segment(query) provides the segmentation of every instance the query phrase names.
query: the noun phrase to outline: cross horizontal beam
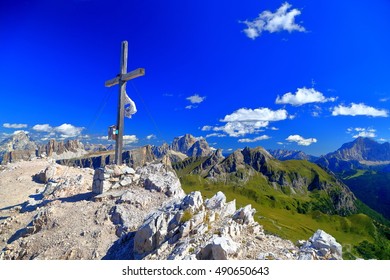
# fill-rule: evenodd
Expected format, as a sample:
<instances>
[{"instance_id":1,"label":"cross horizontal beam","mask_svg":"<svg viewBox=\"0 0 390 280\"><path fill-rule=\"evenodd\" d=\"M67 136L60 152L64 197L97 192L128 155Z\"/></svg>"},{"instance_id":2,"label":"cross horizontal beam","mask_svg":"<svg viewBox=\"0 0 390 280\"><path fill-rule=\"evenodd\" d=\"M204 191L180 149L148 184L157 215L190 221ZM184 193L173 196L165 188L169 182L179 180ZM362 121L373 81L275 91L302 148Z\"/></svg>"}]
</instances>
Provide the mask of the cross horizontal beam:
<instances>
[{"instance_id":1,"label":"cross horizontal beam","mask_svg":"<svg viewBox=\"0 0 390 280\"><path fill-rule=\"evenodd\" d=\"M108 87L115 86L113 85L119 84L120 81L125 82L138 77L146 75L145 74L145 69L143 68L139 68L137 69L125 74L121 74L114 78L105 82L105 86Z\"/></svg>"}]
</instances>

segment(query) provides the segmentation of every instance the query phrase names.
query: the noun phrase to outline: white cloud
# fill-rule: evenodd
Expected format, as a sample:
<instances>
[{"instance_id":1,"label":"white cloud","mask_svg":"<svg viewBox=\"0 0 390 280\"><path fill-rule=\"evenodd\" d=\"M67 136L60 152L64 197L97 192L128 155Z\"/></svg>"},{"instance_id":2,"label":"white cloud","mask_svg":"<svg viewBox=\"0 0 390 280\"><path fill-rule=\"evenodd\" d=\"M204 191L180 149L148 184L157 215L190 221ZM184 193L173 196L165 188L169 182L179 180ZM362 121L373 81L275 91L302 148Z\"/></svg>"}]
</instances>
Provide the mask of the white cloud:
<instances>
[{"instance_id":1,"label":"white cloud","mask_svg":"<svg viewBox=\"0 0 390 280\"><path fill-rule=\"evenodd\" d=\"M147 140L156 139L156 135L152 134L151 134L147 136L146 137Z\"/></svg>"},{"instance_id":2,"label":"white cloud","mask_svg":"<svg viewBox=\"0 0 390 280\"><path fill-rule=\"evenodd\" d=\"M275 111L271 110L268 108L263 108L251 109L241 108L229 115L224 116L226 117L220 122L240 122L263 121L276 121L285 120L288 116L287 110L281 109Z\"/></svg>"},{"instance_id":3,"label":"white cloud","mask_svg":"<svg viewBox=\"0 0 390 280\"><path fill-rule=\"evenodd\" d=\"M48 124L37 124L32 127L33 130L40 132L50 132L54 129Z\"/></svg>"},{"instance_id":4,"label":"white cloud","mask_svg":"<svg viewBox=\"0 0 390 280\"><path fill-rule=\"evenodd\" d=\"M75 137L80 135L82 130L85 128L81 127L76 127L70 124L65 123L55 128L54 127L54 131L58 133L59 133L62 138Z\"/></svg>"},{"instance_id":5,"label":"white cloud","mask_svg":"<svg viewBox=\"0 0 390 280\"><path fill-rule=\"evenodd\" d=\"M212 129L215 131L222 131L232 137L236 137L243 136L247 134L251 134L260 132L260 128L268 126L269 122L263 121L260 121L256 122L229 122L224 125L225 126L215 127Z\"/></svg>"},{"instance_id":6,"label":"white cloud","mask_svg":"<svg viewBox=\"0 0 390 280\"><path fill-rule=\"evenodd\" d=\"M280 129L276 127L270 127L269 129L274 131L278 131Z\"/></svg>"},{"instance_id":7,"label":"white cloud","mask_svg":"<svg viewBox=\"0 0 390 280\"><path fill-rule=\"evenodd\" d=\"M231 148L227 149L227 151L234 151L232 150L234 149Z\"/></svg>"},{"instance_id":8,"label":"white cloud","mask_svg":"<svg viewBox=\"0 0 390 280\"><path fill-rule=\"evenodd\" d=\"M286 110L281 109L274 111L268 108L262 108L252 109L242 108L237 110L231 114L225 116L225 117L219 121L227 123L222 126L212 126L206 125L201 128L202 131L208 131L223 132L232 137L238 137L243 136L247 134L252 134L262 132L261 128L264 128L268 126L270 122L284 120L288 118L288 114ZM215 134L210 134L211 136L215 136ZM270 129L274 130L277 128L272 128Z\"/></svg>"},{"instance_id":9,"label":"white cloud","mask_svg":"<svg viewBox=\"0 0 390 280\"><path fill-rule=\"evenodd\" d=\"M27 124L16 124L4 123L3 126L5 128L10 128L14 129L27 128Z\"/></svg>"},{"instance_id":10,"label":"white cloud","mask_svg":"<svg viewBox=\"0 0 390 280\"><path fill-rule=\"evenodd\" d=\"M278 145L284 145L284 143L282 142L277 142Z\"/></svg>"},{"instance_id":11,"label":"white cloud","mask_svg":"<svg viewBox=\"0 0 390 280\"><path fill-rule=\"evenodd\" d=\"M38 124L33 126L32 129L38 132L45 132L49 134L45 137L52 136L50 137L55 137L59 140L61 139L65 139L71 137L80 137L87 139L91 138L90 137L89 135L81 135L81 133L84 128L85 127L77 127L71 124L70 124L65 123L61 125L56 127L52 127L51 125L47 124Z\"/></svg>"},{"instance_id":12,"label":"white cloud","mask_svg":"<svg viewBox=\"0 0 390 280\"><path fill-rule=\"evenodd\" d=\"M390 100L390 98L386 97L384 98L380 98L379 101L382 102L386 102Z\"/></svg>"},{"instance_id":13,"label":"white cloud","mask_svg":"<svg viewBox=\"0 0 390 280\"><path fill-rule=\"evenodd\" d=\"M208 138L211 137L217 137L221 138L222 137L226 137L226 135L225 134L217 133L210 133L212 134L208 134L204 137Z\"/></svg>"},{"instance_id":14,"label":"white cloud","mask_svg":"<svg viewBox=\"0 0 390 280\"><path fill-rule=\"evenodd\" d=\"M383 109L377 109L373 107L368 106L363 103L355 104L357 103L351 103L350 107L346 106L340 105L333 108L332 115L335 116L341 115L350 116L363 116L382 117L388 117L388 111Z\"/></svg>"},{"instance_id":15,"label":"white cloud","mask_svg":"<svg viewBox=\"0 0 390 280\"><path fill-rule=\"evenodd\" d=\"M237 142L244 143L251 143L260 141L269 139L271 138L267 135L263 135L252 139L246 138L237 140L239 141Z\"/></svg>"},{"instance_id":16,"label":"white cloud","mask_svg":"<svg viewBox=\"0 0 390 280\"><path fill-rule=\"evenodd\" d=\"M108 136L100 136L96 138L100 139L98 140L108 140Z\"/></svg>"},{"instance_id":17,"label":"white cloud","mask_svg":"<svg viewBox=\"0 0 390 280\"><path fill-rule=\"evenodd\" d=\"M199 106L195 105L189 105L185 107L185 109L189 109L188 110L197 108Z\"/></svg>"},{"instance_id":18,"label":"white cloud","mask_svg":"<svg viewBox=\"0 0 390 280\"><path fill-rule=\"evenodd\" d=\"M202 103L205 99L207 97L203 96L205 97L202 97L197 94L190 96L185 99L189 100L192 104L197 104Z\"/></svg>"},{"instance_id":19,"label":"white cloud","mask_svg":"<svg viewBox=\"0 0 390 280\"><path fill-rule=\"evenodd\" d=\"M123 139L125 144L137 143L138 141L138 137L137 139L136 135L123 135Z\"/></svg>"},{"instance_id":20,"label":"white cloud","mask_svg":"<svg viewBox=\"0 0 390 280\"><path fill-rule=\"evenodd\" d=\"M372 128L365 128L358 127L354 128L348 128L346 133L353 134L352 137L354 138L363 137L367 137L372 138L376 137L376 133L375 135L376 130Z\"/></svg>"},{"instance_id":21,"label":"white cloud","mask_svg":"<svg viewBox=\"0 0 390 280\"><path fill-rule=\"evenodd\" d=\"M247 20L242 22L247 25L247 28L242 31L251 39L255 39L260 36L263 31L267 31L270 33L285 31L291 32L295 31L304 32L305 28L295 22L295 18L301 14L301 11L297 9L289 9L293 6L286 2L273 13L268 10L261 12L257 18L252 21Z\"/></svg>"},{"instance_id":22,"label":"white cloud","mask_svg":"<svg viewBox=\"0 0 390 280\"><path fill-rule=\"evenodd\" d=\"M294 106L300 106L304 104L311 103L315 103L334 102L337 98L338 97L333 97L327 98L320 92L312 88L307 89L309 88L302 87L304 88L298 88L295 94L289 92L285 94L281 97L278 95L275 102L277 104L290 104Z\"/></svg>"},{"instance_id":23,"label":"white cloud","mask_svg":"<svg viewBox=\"0 0 390 280\"><path fill-rule=\"evenodd\" d=\"M299 135L291 135L284 139L290 142L295 142L299 145L304 146L308 146L312 144L317 142L317 139L315 138L308 138L306 139Z\"/></svg>"},{"instance_id":24,"label":"white cloud","mask_svg":"<svg viewBox=\"0 0 390 280\"><path fill-rule=\"evenodd\" d=\"M213 127L211 126L206 125L202 127L201 130L204 131L209 131L213 129Z\"/></svg>"}]
</instances>

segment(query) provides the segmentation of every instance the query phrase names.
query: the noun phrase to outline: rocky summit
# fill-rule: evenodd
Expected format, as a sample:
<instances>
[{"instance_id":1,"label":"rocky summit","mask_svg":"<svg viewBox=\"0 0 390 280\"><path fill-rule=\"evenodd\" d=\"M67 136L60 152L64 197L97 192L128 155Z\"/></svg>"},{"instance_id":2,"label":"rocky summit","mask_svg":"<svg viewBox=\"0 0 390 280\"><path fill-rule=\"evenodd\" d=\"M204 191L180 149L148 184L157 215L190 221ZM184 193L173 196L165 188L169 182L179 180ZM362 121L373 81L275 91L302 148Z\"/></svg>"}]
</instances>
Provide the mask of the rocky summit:
<instances>
[{"instance_id":1,"label":"rocky summit","mask_svg":"<svg viewBox=\"0 0 390 280\"><path fill-rule=\"evenodd\" d=\"M175 173L170 167L160 162L153 162L134 169L125 165L109 165L95 170L87 168L77 168L60 165L49 159L33 159L35 160L12 163L1 167L0 174L0 210L0 259L6 260L15 259L181 259L189 260L234 259L342 259L342 248L333 237L320 230L312 236L296 245L287 240L265 233L261 225L254 220L255 209L248 205L237 208L235 200L228 201L224 193L219 192L207 199L198 191L185 194Z\"/></svg>"}]
</instances>

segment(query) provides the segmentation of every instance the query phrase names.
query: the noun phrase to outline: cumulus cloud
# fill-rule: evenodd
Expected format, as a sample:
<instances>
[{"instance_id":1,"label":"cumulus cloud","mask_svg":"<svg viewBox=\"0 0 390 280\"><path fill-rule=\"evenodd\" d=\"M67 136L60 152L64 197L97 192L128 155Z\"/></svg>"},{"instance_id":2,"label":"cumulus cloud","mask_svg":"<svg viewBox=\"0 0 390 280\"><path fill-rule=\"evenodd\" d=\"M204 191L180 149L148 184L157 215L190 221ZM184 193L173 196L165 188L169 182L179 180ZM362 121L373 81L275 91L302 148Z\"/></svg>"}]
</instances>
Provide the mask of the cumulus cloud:
<instances>
[{"instance_id":1,"label":"cumulus cloud","mask_svg":"<svg viewBox=\"0 0 390 280\"><path fill-rule=\"evenodd\" d=\"M205 99L207 97L203 96L204 97L197 95L199 94L195 94L195 95L190 96L185 99L189 100L191 103L192 104L197 104L202 103Z\"/></svg>"},{"instance_id":2,"label":"cumulus cloud","mask_svg":"<svg viewBox=\"0 0 390 280\"><path fill-rule=\"evenodd\" d=\"M66 138L79 136L84 128L82 127L76 127L70 124L65 123L55 128L54 127L54 131L60 134L61 137Z\"/></svg>"},{"instance_id":3,"label":"cumulus cloud","mask_svg":"<svg viewBox=\"0 0 390 280\"><path fill-rule=\"evenodd\" d=\"M229 115L226 115L220 122L241 122L262 121L266 122L271 121L276 121L285 120L288 116L287 110L281 109L274 111L268 108L261 108L253 109L241 108Z\"/></svg>"},{"instance_id":4,"label":"cumulus cloud","mask_svg":"<svg viewBox=\"0 0 390 280\"><path fill-rule=\"evenodd\" d=\"M188 110L197 108L198 106L198 104L202 103L206 98L206 96L200 96L197 94L190 96L186 98L191 104L186 106L185 105L185 109L189 109Z\"/></svg>"},{"instance_id":5,"label":"cumulus cloud","mask_svg":"<svg viewBox=\"0 0 390 280\"><path fill-rule=\"evenodd\" d=\"M4 123L3 126L5 128L10 128L14 129L27 128L27 124L18 124Z\"/></svg>"},{"instance_id":6,"label":"cumulus cloud","mask_svg":"<svg viewBox=\"0 0 390 280\"><path fill-rule=\"evenodd\" d=\"M108 140L108 136L100 136L96 138L100 139L98 140Z\"/></svg>"},{"instance_id":7,"label":"cumulus cloud","mask_svg":"<svg viewBox=\"0 0 390 280\"><path fill-rule=\"evenodd\" d=\"M206 125L202 127L201 130L204 131L209 131L213 129L213 127L208 125Z\"/></svg>"},{"instance_id":8,"label":"cumulus cloud","mask_svg":"<svg viewBox=\"0 0 390 280\"><path fill-rule=\"evenodd\" d=\"M50 132L54 129L48 124L37 124L32 127L32 129L38 132Z\"/></svg>"},{"instance_id":9,"label":"cumulus cloud","mask_svg":"<svg viewBox=\"0 0 390 280\"><path fill-rule=\"evenodd\" d=\"M284 139L290 142L295 142L299 145L304 146L308 146L312 144L317 142L317 139L315 138L308 138L306 139L299 135L291 135Z\"/></svg>"},{"instance_id":10,"label":"cumulus cloud","mask_svg":"<svg viewBox=\"0 0 390 280\"><path fill-rule=\"evenodd\" d=\"M242 31L246 34L246 36L253 40L260 36L264 31L271 33L283 31L294 32L292 31L304 32L305 28L295 22L295 18L301 14L301 11L297 9L289 9L293 6L286 2L273 13L268 10L261 12L258 17L251 21L248 20L240 22L246 24L247 28Z\"/></svg>"},{"instance_id":11,"label":"cumulus cloud","mask_svg":"<svg viewBox=\"0 0 390 280\"><path fill-rule=\"evenodd\" d=\"M125 144L137 143L138 141L138 137L137 139L136 135L123 135L123 140Z\"/></svg>"},{"instance_id":12,"label":"cumulus cloud","mask_svg":"<svg viewBox=\"0 0 390 280\"><path fill-rule=\"evenodd\" d=\"M147 136L146 137L147 140L156 139L156 135L152 134L151 134Z\"/></svg>"},{"instance_id":13,"label":"cumulus cloud","mask_svg":"<svg viewBox=\"0 0 390 280\"><path fill-rule=\"evenodd\" d=\"M338 97L333 97L327 98L320 92L316 90L313 88L308 88L302 87L304 88L298 88L295 94L289 92L285 94L281 97L278 95L275 102L277 104L290 104L294 106L300 106L304 104L311 103L315 103L334 102L337 98Z\"/></svg>"},{"instance_id":14,"label":"cumulus cloud","mask_svg":"<svg viewBox=\"0 0 390 280\"><path fill-rule=\"evenodd\" d=\"M388 117L388 111L383 109L377 109L373 107L368 106L363 103L355 104L357 103L351 103L351 105L349 106L340 105L333 108L332 115L335 116L341 115L350 116L363 116L382 117Z\"/></svg>"},{"instance_id":15,"label":"cumulus cloud","mask_svg":"<svg viewBox=\"0 0 390 280\"><path fill-rule=\"evenodd\" d=\"M88 138L91 136L85 135L81 135L82 130L84 130L84 127L77 127L71 124L65 123L61 125L56 127L52 127L51 125L47 124L37 124L32 127L33 130L37 132L44 133L48 133L48 136L55 137L59 139L63 139L73 137L79 137Z\"/></svg>"},{"instance_id":16,"label":"cumulus cloud","mask_svg":"<svg viewBox=\"0 0 390 280\"><path fill-rule=\"evenodd\" d=\"M201 128L202 131L207 131L222 132L232 137L238 137L261 132L261 128L266 128L269 124L271 122L284 120L288 118L288 114L286 110L282 109L274 111L268 108L262 108L252 109L242 108L237 110L231 114L226 115L220 122L225 123L223 126L212 126L206 125ZM214 134L208 134L212 136L217 136ZM273 130L276 128L270 128Z\"/></svg>"},{"instance_id":17,"label":"cumulus cloud","mask_svg":"<svg viewBox=\"0 0 390 280\"><path fill-rule=\"evenodd\" d=\"M269 122L263 121L259 121L255 122L229 122L224 125L225 126L215 127L212 129L215 131L221 131L232 137L236 137L243 136L247 134L251 134L260 132L260 128L268 126Z\"/></svg>"},{"instance_id":18,"label":"cumulus cloud","mask_svg":"<svg viewBox=\"0 0 390 280\"><path fill-rule=\"evenodd\" d=\"M263 135L252 139L246 138L237 140L239 141L237 142L244 143L251 143L260 141L269 139L271 138L267 135Z\"/></svg>"},{"instance_id":19,"label":"cumulus cloud","mask_svg":"<svg viewBox=\"0 0 390 280\"><path fill-rule=\"evenodd\" d=\"M376 130L372 128L365 128L358 127L354 128L349 128L347 129L347 133L352 134L353 139L354 138L363 137L367 137L372 138L376 137L376 133L375 135Z\"/></svg>"}]
</instances>

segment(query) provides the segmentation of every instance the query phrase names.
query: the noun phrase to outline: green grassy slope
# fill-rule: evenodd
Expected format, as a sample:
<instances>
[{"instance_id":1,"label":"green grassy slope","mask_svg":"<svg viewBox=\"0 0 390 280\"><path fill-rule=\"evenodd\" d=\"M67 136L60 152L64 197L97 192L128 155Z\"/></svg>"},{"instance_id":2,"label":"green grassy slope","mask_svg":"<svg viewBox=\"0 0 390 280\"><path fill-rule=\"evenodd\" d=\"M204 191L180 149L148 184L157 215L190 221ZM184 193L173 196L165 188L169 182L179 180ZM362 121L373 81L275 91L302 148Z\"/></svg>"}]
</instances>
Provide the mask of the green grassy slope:
<instances>
[{"instance_id":1,"label":"green grassy slope","mask_svg":"<svg viewBox=\"0 0 390 280\"><path fill-rule=\"evenodd\" d=\"M343 246L344 258L351 259L357 257L390 259L390 231L387 225L382 225L388 221L359 201L357 205L360 213L344 217L336 215L323 214L326 207L332 207L328 195L322 190L315 189L307 192L292 193L291 189L270 183L266 177L257 171L250 179L243 183L236 179L240 174L230 174L231 178L223 182L205 179L198 175L189 175L191 168L187 168L180 173L183 188L187 193L196 190L200 190L205 198L213 196L218 191L224 192L228 200L236 199L237 207L251 204L257 211L255 218L264 228L268 232L290 240L294 242L300 239L307 239L318 229L322 229L335 237ZM283 162L275 161L269 162L269 168L290 174L292 178L297 173L312 180L316 176L322 181L332 182L337 180L334 177L319 167L306 161L292 160ZM198 163L192 162L191 166L198 166Z\"/></svg>"},{"instance_id":2,"label":"green grassy slope","mask_svg":"<svg viewBox=\"0 0 390 280\"><path fill-rule=\"evenodd\" d=\"M363 170L355 170L343 174L339 174L344 183L354 192L357 197L370 207L382 214L389 219L390 217L390 173L386 172Z\"/></svg>"}]
</instances>

